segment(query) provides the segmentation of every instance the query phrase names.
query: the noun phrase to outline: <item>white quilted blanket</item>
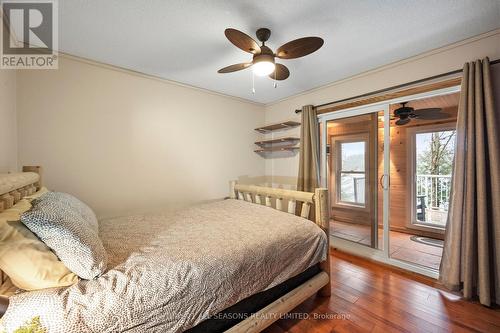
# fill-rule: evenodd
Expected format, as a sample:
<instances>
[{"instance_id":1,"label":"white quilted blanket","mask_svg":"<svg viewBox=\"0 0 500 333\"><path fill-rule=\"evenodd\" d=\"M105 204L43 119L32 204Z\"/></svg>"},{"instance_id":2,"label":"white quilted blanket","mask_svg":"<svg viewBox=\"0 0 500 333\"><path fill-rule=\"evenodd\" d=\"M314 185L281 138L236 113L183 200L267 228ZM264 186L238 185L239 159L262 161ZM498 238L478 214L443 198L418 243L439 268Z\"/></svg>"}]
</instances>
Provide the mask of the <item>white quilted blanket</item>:
<instances>
[{"instance_id":1,"label":"white quilted blanket","mask_svg":"<svg viewBox=\"0 0 500 333\"><path fill-rule=\"evenodd\" d=\"M107 273L94 280L82 281L70 287L22 293L11 297L8 311L1 321L8 332L35 316L40 316L42 324L51 332L181 332L251 295L272 287L303 271L326 258L326 234L311 221L266 207L237 200L226 200L190 208L168 215L122 217L100 221L100 234L110 260Z\"/></svg>"}]
</instances>

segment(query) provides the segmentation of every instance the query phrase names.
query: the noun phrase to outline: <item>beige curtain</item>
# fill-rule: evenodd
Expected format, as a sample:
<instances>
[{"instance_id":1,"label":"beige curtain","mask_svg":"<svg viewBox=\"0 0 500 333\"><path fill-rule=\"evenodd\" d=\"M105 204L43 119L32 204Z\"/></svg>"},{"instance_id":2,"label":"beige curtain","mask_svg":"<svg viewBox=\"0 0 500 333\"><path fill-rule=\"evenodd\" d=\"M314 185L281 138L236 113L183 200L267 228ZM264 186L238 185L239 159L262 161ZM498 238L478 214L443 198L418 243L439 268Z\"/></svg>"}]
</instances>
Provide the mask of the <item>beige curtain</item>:
<instances>
[{"instance_id":1,"label":"beige curtain","mask_svg":"<svg viewBox=\"0 0 500 333\"><path fill-rule=\"evenodd\" d=\"M300 150L299 159L299 172L298 177L297 190L301 191L312 192L318 187L319 181L319 128L316 111L312 105L302 106L301 121Z\"/></svg>"},{"instance_id":2,"label":"beige curtain","mask_svg":"<svg viewBox=\"0 0 500 333\"><path fill-rule=\"evenodd\" d=\"M494 110L493 93L489 60L487 59L465 64L463 71L463 77L458 111L457 128L457 137L451 198L442 260L440 270L440 280L450 289L462 291L465 298L478 298L481 303L488 306L500 303L500 124L499 126L500 114Z\"/></svg>"}]
</instances>

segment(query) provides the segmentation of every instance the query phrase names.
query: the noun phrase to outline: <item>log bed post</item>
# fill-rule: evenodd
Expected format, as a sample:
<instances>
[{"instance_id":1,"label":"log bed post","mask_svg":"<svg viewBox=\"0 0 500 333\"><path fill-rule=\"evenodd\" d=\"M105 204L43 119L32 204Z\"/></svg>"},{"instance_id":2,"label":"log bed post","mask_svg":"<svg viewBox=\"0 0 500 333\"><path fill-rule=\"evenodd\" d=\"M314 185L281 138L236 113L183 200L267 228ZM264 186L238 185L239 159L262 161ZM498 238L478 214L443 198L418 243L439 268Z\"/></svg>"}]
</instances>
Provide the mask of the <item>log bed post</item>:
<instances>
[{"instance_id":1,"label":"log bed post","mask_svg":"<svg viewBox=\"0 0 500 333\"><path fill-rule=\"evenodd\" d=\"M320 263L320 268L324 271L330 276L330 258L329 251L330 253L329 238L329 220L328 197L328 190L325 188L315 188L315 194L314 198L315 202L315 214L316 224L326 233L327 239L327 255L326 260ZM319 294L322 296L331 296L331 284L329 281L326 285L319 290Z\"/></svg>"},{"instance_id":2,"label":"log bed post","mask_svg":"<svg viewBox=\"0 0 500 333\"><path fill-rule=\"evenodd\" d=\"M234 199L238 198L237 197L235 190L235 187L237 182L235 181L230 181L230 187L229 198Z\"/></svg>"},{"instance_id":3,"label":"log bed post","mask_svg":"<svg viewBox=\"0 0 500 333\"><path fill-rule=\"evenodd\" d=\"M38 174L39 176L39 180L38 182L34 184L36 188L37 191L40 190L40 189L42 185L42 167L40 166L23 166L22 168L22 172L33 172Z\"/></svg>"}]
</instances>

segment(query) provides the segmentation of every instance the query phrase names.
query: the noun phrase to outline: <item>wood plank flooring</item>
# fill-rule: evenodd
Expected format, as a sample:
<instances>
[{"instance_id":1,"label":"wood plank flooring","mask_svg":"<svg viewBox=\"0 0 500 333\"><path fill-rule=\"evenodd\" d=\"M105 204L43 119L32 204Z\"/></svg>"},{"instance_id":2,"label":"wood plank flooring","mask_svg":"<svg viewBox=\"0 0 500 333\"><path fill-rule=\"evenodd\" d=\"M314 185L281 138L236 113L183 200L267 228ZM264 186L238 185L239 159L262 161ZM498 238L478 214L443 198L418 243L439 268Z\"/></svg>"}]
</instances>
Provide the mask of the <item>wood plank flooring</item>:
<instances>
[{"instance_id":1,"label":"wood plank flooring","mask_svg":"<svg viewBox=\"0 0 500 333\"><path fill-rule=\"evenodd\" d=\"M385 333L392 332L500 332L500 310L483 307L479 303L462 300L459 296L439 288L435 280L418 275L409 273L337 251L331 250L332 294L330 298L314 296L299 306L287 317L276 322L264 331L268 333L299 332L381 332Z\"/></svg>"}]
</instances>

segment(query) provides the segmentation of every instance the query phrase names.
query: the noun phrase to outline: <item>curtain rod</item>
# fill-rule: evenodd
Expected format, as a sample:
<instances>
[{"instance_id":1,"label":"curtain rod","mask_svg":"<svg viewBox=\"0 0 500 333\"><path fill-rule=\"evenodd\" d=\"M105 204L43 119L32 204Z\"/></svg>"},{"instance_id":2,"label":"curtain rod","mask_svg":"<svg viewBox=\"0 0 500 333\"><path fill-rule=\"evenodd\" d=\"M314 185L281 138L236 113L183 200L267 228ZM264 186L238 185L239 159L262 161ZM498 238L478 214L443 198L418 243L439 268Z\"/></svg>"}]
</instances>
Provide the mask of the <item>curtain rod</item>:
<instances>
[{"instance_id":1,"label":"curtain rod","mask_svg":"<svg viewBox=\"0 0 500 333\"><path fill-rule=\"evenodd\" d=\"M464 69L459 69L429 77L410 82L390 87L351 97L338 100L331 102L326 103L315 106L317 108L333 104L344 102L351 100L370 96L389 91L424 82L450 75L455 74L461 73ZM494 65L500 63L500 59L493 60L495 61L490 61L490 65ZM297 114L303 111L297 108L295 111Z\"/></svg>"}]
</instances>

